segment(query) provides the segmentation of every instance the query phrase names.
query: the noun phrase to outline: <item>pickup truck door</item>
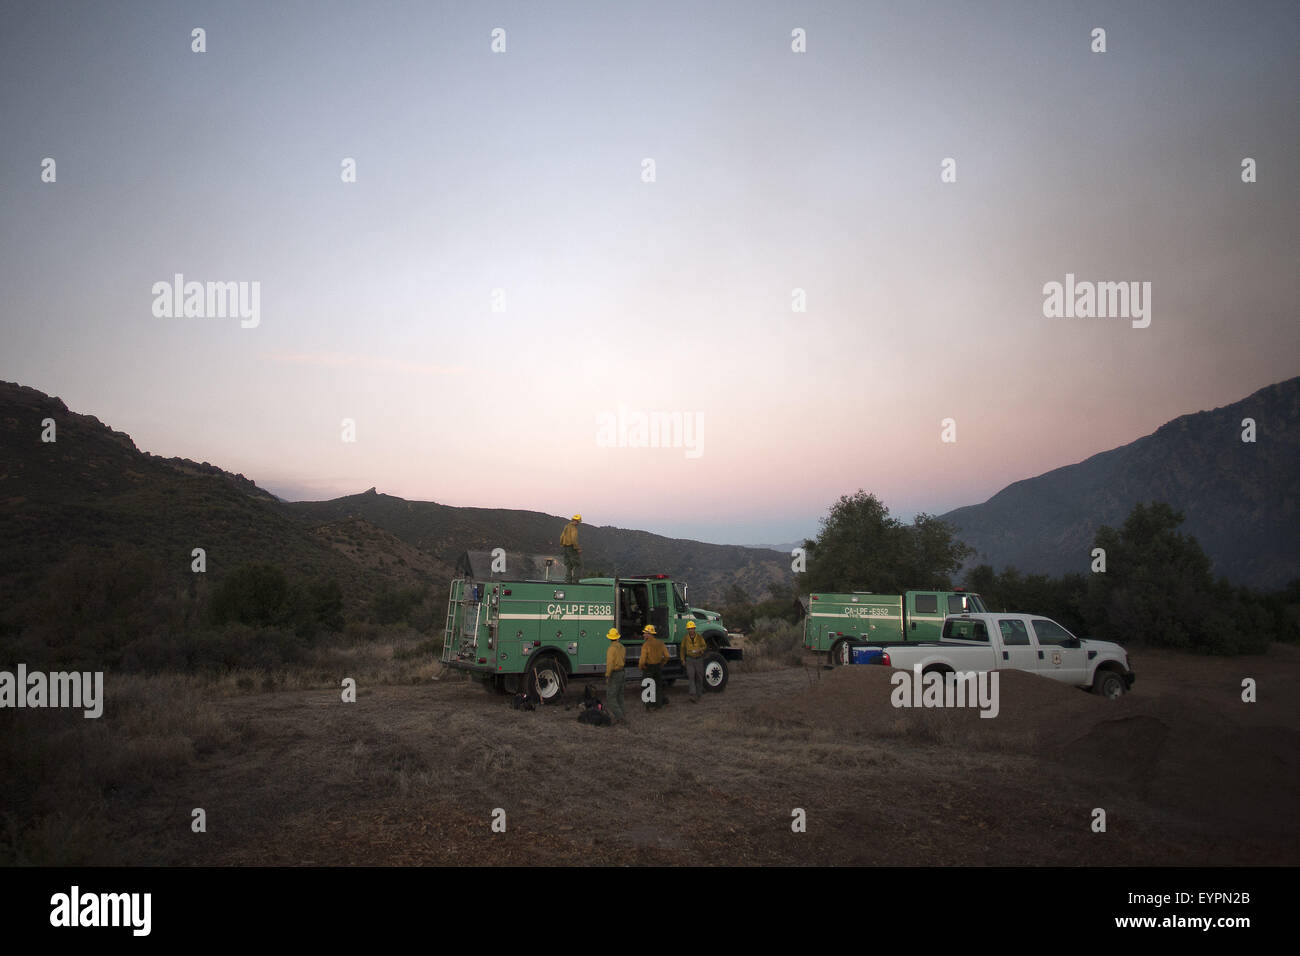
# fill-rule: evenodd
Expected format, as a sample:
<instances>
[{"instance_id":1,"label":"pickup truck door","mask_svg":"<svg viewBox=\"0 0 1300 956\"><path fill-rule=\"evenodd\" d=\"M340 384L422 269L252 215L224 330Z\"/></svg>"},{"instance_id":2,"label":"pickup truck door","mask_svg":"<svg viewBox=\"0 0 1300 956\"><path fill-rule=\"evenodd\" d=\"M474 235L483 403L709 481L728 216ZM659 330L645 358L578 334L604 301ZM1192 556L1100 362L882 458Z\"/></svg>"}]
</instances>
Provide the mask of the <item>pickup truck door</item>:
<instances>
[{"instance_id":1,"label":"pickup truck door","mask_svg":"<svg viewBox=\"0 0 1300 956\"><path fill-rule=\"evenodd\" d=\"M1039 669L1038 648L1029 633L1024 621L1016 618L998 619L1001 649L996 656L995 668L1004 669L1016 669L1033 672Z\"/></svg>"},{"instance_id":2,"label":"pickup truck door","mask_svg":"<svg viewBox=\"0 0 1300 956\"><path fill-rule=\"evenodd\" d=\"M1074 637L1063 627L1050 619L1036 618L1031 621L1043 657L1039 664L1039 673L1076 685L1082 685L1088 682L1088 664L1085 650L1081 647L1069 647L1063 646L1066 641L1075 641Z\"/></svg>"}]
</instances>

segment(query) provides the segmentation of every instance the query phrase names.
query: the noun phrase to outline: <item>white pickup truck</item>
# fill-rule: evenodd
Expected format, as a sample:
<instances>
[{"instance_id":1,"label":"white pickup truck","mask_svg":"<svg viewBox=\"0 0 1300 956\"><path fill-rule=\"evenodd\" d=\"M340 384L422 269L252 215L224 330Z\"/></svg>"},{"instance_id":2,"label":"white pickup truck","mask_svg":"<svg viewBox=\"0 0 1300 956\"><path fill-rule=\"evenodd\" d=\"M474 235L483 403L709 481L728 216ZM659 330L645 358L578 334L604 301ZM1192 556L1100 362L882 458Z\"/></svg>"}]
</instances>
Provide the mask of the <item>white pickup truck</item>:
<instances>
[{"instance_id":1,"label":"white pickup truck","mask_svg":"<svg viewBox=\"0 0 1300 956\"><path fill-rule=\"evenodd\" d=\"M910 671L920 664L922 673L973 672L1007 669L1029 671L1087 689L1109 698L1117 698L1131 688L1135 679L1125 650L1115 643L1077 638L1061 625L1041 615L1013 613L972 613L946 617L940 641L874 645L868 641L853 642L851 652L852 663L877 664Z\"/></svg>"}]
</instances>

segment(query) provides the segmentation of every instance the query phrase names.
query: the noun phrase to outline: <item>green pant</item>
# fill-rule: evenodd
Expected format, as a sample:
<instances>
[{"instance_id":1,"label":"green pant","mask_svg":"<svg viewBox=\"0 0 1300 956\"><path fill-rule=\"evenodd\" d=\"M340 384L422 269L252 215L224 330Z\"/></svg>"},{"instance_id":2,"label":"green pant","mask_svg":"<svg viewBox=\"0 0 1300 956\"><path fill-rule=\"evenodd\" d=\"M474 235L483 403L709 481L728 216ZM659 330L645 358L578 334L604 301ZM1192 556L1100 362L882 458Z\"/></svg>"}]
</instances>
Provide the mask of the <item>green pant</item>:
<instances>
[{"instance_id":1,"label":"green pant","mask_svg":"<svg viewBox=\"0 0 1300 956\"><path fill-rule=\"evenodd\" d=\"M615 719L621 720L625 719L624 706L625 678L625 670L621 668L614 671L607 676L606 687L606 706L611 716Z\"/></svg>"},{"instance_id":2,"label":"green pant","mask_svg":"<svg viewBox=\"0 0 1300 956\"><path fill-rule=\"evenodd\" d=\"M581 561L580 552L574 546L564 546L564 561L566 572L566 583L577 583L581 575Z\"/></svg>"},{"instance_id":3,"label":"green pant","mask_svg":"<svg viewBox=\"0 0 1300 956\"><path fill-rule=\"evenodd\" d=\"M686 657L685 663L689 684L690 696L698 700L704 690L704 658L700 657Z\"/></svg>"}]
</instances>

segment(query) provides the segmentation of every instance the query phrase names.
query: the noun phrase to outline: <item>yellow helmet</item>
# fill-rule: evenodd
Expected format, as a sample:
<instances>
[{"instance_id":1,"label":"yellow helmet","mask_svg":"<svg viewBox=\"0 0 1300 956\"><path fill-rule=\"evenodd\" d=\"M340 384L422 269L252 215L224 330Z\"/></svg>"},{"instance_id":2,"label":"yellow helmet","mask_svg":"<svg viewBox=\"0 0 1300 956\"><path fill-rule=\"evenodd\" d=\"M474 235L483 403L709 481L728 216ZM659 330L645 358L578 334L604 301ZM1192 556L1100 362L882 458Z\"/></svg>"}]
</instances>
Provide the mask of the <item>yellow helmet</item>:
<instances>
[{"instance_id":1,"label":"yellow helmet","mask_svg":"<svg viewBox=\"0 0 1300 956\"><path fill-rule=\"evenodd\" d=\"M576 513L572 516L572 520L580 522L582 519L581 513Z\"/></svg>"},{"instance_id":2,"label":"yellow helmet","mask_svg":"<svg viewBox=\"0 0 1300 956\"><path fill-rule=\"evenodd\" d=\"M694 621L688 621L685 626L688 629L695 629L696 625Z\"/></svg>"},{"instance_id":3,"label":"yellow helmet","mask_svg":"<svg viewBox=\"0 0 1300 956\"><path fill-rule=\"evenodd\" d=\"M657 631L654 625L648 625L643 629L643 633L653 635L657 635Z\"/></svg>"},{"instance_id":4,"label":"yellow helmet","mask_svg":"<svg viewBox=\"0 0 1300 956\"><path fill-rule=\"evenodd\" d=\"M611 641L615 641L620 639L620 634L618 630L612 627L607 633L607 639Z\"/></svg>"}]
</instances>

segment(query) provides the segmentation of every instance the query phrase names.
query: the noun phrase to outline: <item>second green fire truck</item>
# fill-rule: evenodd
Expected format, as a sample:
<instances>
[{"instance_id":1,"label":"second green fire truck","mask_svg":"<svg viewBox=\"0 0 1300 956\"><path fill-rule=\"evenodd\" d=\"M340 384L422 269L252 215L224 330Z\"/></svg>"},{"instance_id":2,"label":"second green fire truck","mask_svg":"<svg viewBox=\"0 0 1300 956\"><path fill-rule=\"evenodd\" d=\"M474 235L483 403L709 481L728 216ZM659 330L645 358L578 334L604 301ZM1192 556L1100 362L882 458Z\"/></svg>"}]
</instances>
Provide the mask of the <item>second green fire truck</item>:
<instances>
[{"instance_id":1,"label":"second green fire truck","mask_svg":"<svg viewBox=\"0 0 1300 956\"><path fill-rule=\"evenodd\" d=\"M926 590L910 590L902 594L879 594L870 592L814 593L809 595L804 630L804 646L810 650L827 653L830 663L837 665L850 663L853 642L868 641L875 645L939 640L947 615L986 611L980 595L962 591Z\"/></svg>"},{"instance_id":2,"label":"second green fire truck","mask_svg":"<svg viewBox=\"0 0 1300 956\"><path fill-rule=\"evenodd\" d=\"M441 661L450 667L463 669L495 691L532 693L546 704L560 699L570 679L585 677L604 678L608 630L617 627L627 651L627 667L636 668L644 627L652 624L667 646L670 658L662 673L669 682L685 675L678 651L688 621L693 620L710 647L705 659L705 690L721 691L729 680L728 661L741 659L743 651L729 646L726 629L719 620L699 620L687 602L684 588L663 574L631 578L585 578L577 583L458 579L452 583Z\"/></svg>"}]
</instances>

